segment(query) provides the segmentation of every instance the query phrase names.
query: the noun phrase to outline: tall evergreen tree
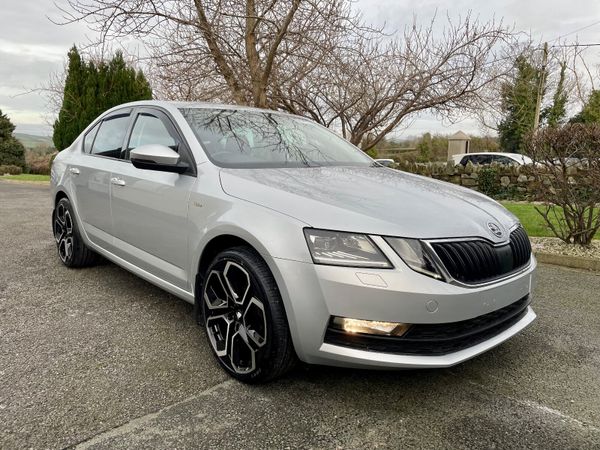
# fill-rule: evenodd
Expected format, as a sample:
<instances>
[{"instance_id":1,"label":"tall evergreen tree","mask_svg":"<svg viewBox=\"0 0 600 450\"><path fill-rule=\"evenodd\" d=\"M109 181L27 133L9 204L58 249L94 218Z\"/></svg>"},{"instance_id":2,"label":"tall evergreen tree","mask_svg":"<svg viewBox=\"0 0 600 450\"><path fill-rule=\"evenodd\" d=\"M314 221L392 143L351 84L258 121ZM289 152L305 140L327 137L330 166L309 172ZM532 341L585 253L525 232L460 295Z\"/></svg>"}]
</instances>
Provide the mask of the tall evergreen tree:
<instances>
[{"instance_id":1,"label":"tall evergreen tree","mask_svg":"<svg viewBox=\"0 0 600 450\"><path fill-rule=\"evenodd\" d=\"M571 123L600 123L600 90L594 90L590 95L586 103L583 107L581 111L570 120Z\"/></svg>"},{"instance_id":2,"label":"tall evergreen tree","mask_svg":"<svg viewBox=\"0 0 600 450\"><path fill-rule=\"evenodd\" d=\"M25 149L21 142L14 137L13 134L15 127L7 116L0 111L0 165L14 165L23 168L25 167Z\"/></svg>"},{"instance_id":3,"label":"tall evergreen tree","mask_svg":"<svg viewBox=\"0 0 600 450\"><path fill-rule=\"evenodd\" d=\"M69 62L63 97L63 103L54 127L53 141L56 148L61 149L68 147L88 124L104 111L117 105L127 102L152 98L152 91L148 82L143 73L127 65L121 52L117 52L110 61L96 64L84 61L74 45L68 53Z\"/></svg>"},{"instance_id":4,"label":"tall evergreen tree","mask_svg":"<svg viewBox=\"0 0 600 450\"><path fill-rule=\"evenodd\" d=\"M425 162L430 161L432 157L432 137L430 133L425 133L421 138L416 146L416 150L418 151L418 160Z\"/></svg>"},{"instance_id":5,"label":"tall evergreen tree","mask_svg":"<svg viewBox=\"0 0 600 450\"><path fill-rule=\"evenodd\" d=\"M515 75L513 80L504 84L501 89L502 105L504 116L498 127L500 146L503 151L514 152L521 152L523 145L523 138L525 134L532 130L534 125L537 96L542 71L533 66L529 60L523 56L518 56L515 62Z\"/></svg>"},{"instance_id":6,"label":"tall evergreen tree","mask_svg":"<svg viewBox=\"0 0 600 450\"><path fill-rule=\"evenodd\" d=\"M541 115L546 119L547 126L553 127L557 126L564 122L566 114L566 106L568 98L565 88L566 71L567 67L566 62L562 62L560 65L560 69L559 80L553 98L552 105L545 109Z\"/></svg>"}]
</instances>

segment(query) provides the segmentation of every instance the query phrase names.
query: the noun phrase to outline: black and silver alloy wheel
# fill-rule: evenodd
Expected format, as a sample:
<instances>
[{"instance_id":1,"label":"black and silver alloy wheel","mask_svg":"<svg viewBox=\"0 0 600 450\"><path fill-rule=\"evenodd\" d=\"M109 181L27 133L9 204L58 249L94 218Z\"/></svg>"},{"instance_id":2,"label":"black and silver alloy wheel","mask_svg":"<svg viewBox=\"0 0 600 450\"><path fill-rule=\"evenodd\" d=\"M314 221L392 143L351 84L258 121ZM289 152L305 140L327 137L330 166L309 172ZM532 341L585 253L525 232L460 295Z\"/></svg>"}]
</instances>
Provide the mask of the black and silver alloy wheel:
<instances>
[{"instance_id":1,"label":"black and silver alloy wheel","mask_svg":"<svg viewBox=\"0 0 600 450\"><path fill-rule=\"evenodd\" d=\"M252 382L265 381L280 375L291 367L295 358L280 296L272 276L263 260L249 248L240 247L222 252L212 263L205 275L201 299L206 331L213 352L223 367L233 376L243 381Z\"/></svg>"},{"instance_id":2,"label":"black and silver alloy wheel","mask_svg":"<svg viewBox=\"0 0 600 450\"><path fill-rule=\"evenodd\" d=\"M72 258L73 252L73 221L69 210L64 202L59 202L54 215L54 222L53 226L55 239L57 243L59 256L62 262L65 263Z\"/></svg>"},{"instance_id":3,"label":"black and silver alloy wheel","mask_svg":"<svg viewBox=\"0 0 600 450\"><path fill-rule=\"evenodd\" d=\"M53 212L52 219L52 224L53 232L57 247L59 257L63 264L69 267L83 267L95 264L98 260L98 255L86 246L81 238L70 201L66 198L62 198L57 203Z\"/></svg>"}]
</instances>

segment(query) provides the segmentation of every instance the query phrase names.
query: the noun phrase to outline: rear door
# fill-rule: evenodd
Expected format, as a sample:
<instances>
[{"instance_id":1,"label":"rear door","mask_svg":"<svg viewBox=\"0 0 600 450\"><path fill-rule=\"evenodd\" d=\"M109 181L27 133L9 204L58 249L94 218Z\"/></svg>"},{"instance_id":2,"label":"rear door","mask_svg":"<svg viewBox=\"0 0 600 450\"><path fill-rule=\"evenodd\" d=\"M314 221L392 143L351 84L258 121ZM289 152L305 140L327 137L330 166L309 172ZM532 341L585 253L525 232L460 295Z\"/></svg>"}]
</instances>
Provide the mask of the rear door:
<instances>
[{"instance_id":1,"label":"rear door","mask_svg":"<svg viewBox=\"0 0 600 450\"><path fill-rule=\"evenodd\" d=\"M110 175L115 163L119 164L120 158L131 117L131 109L116 111L100 121L85 135L81 158L77 159L77 164L69 168L74 187L75 205L84 230L91 241L111 251L112 247L112 226L110 202Z\"/></svg>"},{"instance_id":2,"label":"rear door","mask_svg":"<svg viewBox=\"0 0 600 450\"><path fill-rule=\"evenodd\" d=\"M187 144L170 118L162 111L152 108L141 108L136 110L133 124L122 156L126 163L115 166L111 176L113 182L111 198L113 234L115 238L115 252L121 257L135 265L182 289L189 290L190 284L187 273L188 259L188 201L192 188L196 181L196 168ZM136 147L147 144L160 144L168 146L179 152L183 160L189 163L190 168L188 172L181 174L140 169L133 166L129 160L129 152Z\"/></svg>"}]
</instances>

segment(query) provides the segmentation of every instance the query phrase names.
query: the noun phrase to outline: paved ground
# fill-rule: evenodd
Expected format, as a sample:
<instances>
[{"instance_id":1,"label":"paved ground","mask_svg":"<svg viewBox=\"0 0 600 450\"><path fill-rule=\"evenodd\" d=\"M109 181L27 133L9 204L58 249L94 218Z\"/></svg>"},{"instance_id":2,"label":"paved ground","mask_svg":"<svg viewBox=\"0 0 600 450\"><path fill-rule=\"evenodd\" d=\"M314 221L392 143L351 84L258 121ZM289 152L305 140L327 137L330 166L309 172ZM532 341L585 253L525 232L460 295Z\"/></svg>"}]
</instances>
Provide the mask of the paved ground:
<instances>
[{"instance_id":1,"label":"paved ground","mask_svg":"<svg viewBox=\"0 0 600 450\"><path fill-rule=\"evenodd\" d=\"M600 448L600 275L542 266L534 305L540 319L528 331L483 356L447 371L369 372L303 366L282 381L254 388L229 380L211 358L204 335L193 325L190 306L111 264L83 270L68 270L58 262L50 231L50 204L46 187L0 182L0 448L59 448L77 445L94 448L241 448L272 447L363 448L367 447L418 448Z\"/></svg>"}]
</instances>

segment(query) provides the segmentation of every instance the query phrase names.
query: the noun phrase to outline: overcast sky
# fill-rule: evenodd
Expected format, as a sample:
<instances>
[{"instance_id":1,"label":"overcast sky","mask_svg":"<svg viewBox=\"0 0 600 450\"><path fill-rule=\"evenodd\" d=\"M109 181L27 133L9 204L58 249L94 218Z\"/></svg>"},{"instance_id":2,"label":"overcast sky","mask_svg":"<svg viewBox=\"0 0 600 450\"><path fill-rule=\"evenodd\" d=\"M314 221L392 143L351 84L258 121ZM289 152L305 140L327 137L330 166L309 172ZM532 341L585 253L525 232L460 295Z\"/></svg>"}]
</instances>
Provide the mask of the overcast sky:
<instances>
[{"instance_id":1,"label":"overcast sky","mask_svg":"<svg viewBox=\"0 0 600 450\"><path fill-rule=\"evenodd\" d=\"M51 134L51 128L46 124L48 113L44 97L39 92L25 93L46 83L52 73L62 70L66 53L72 44L81 44L88 41L86 34L90 34L83 24L64 26L54 25L47 16L59 18L59 13L50 0L28 0L22 1L8 0L3 3L0 18L0 109L10 117L20 131L36 134ZM449 10L451 15L471 11L485 19L502 18L506 24L515 25L516 29L530 32L536 40L551 40L600 21L600 0L489 0L485 1L467 0L440 1L428 0L358 0L357 7L361 9L368 21L377 24L385 23L389 30L399 29L415 15L421 20L429 20L437 9L439 14ZM414 122L405 134L416 135L426 131L449 133L461 129L470 133L477 133L480 129L475 121L469 120L448 126L434 119L423 118ZM580 43L600 42L600 22L593 26L567 37L567 41L578 39ZM599 60L600 49L588 49L593 60Z\"/></svg>"}]
</instances>

